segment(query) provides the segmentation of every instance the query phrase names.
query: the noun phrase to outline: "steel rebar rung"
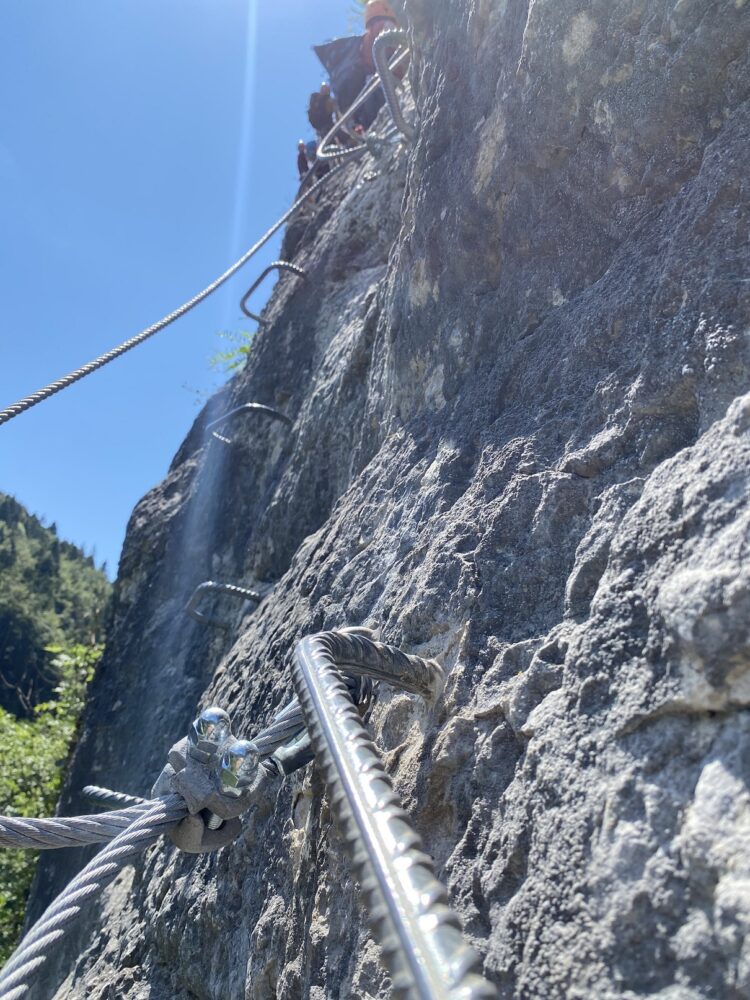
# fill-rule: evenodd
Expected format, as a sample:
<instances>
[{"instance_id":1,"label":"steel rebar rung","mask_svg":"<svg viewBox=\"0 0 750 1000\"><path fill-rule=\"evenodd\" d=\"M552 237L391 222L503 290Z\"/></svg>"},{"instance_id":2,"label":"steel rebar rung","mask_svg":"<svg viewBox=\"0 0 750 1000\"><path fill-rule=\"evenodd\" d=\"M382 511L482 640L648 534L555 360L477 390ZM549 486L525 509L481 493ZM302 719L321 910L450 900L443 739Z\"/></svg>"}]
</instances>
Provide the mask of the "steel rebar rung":
<instances>
[{"instance_id":1,"label":"steel rebar rung","mask_svg":"<svg viewBox=\"0 0 750 1000\"><path fill-rule=\"evenodd\" d=\"M252 413L272 419L290 426L294 423L291 418L279 410L261 403L251 402L236 407L214 420L206 424L205 430L208 431L223 424L238 415L244 413ZM226 444L233 444L232 440L220 434L216 431L212 431L212 436Z\"/></svg>"},{"instance_id":2,"label":"steel rebar rung","mask_svg":"<svg viewBox=\"0 0 750 1000\"><path fill-rule=\"evenodd\" d=\"M252 601L258 604L263 600L262 595L255 591L233 584L220 583L213 581L205 581L198 586L193 593L186 607L187 613L195 620L202 624L206 624L221 628L230 628L229 624L208 616L197 610L197 605L204 593L211 592L216 592L243 599Z\"/></svg>"},{"instance_id":3,"label":"steel rebar rung","mask_svg":"<svg viewBox=\"0 0 750 1000\"><path fill-rule=\"evenodd\" d=\"M375 39L372 50L373 60L376 66L388 107L395 125L409 142L413 143L415 136L415 130L406 120L402 111L396 90L397 80L388 62L387 48L395 46L407 46L408 40L405 32L401 28L384 31Z\"/></svg>"},{"instance_id":4,"label":"steel rebar rung","mask_svg":"<svg viewBox=\"0 0 750 1000\"><path fill-rule=\"evenodd\" d=\"M330 145L335 136L348 120L367 100L381 85L380 77L376 77L366 85L352 104L338 119L319 143L316 152L317 159L326 161L341 160L362 155L367 149L367 145L363 142L362 146L351 148L345 148ZM390 64L391 71L395 69L405 61L409 54L409 49L399 52ZM316 168L316 163L308 171L301 183L301 189Z\"/></svg>"},{"instance_id":5,"label":"steel rebar rung","mask_svg":"<svg viewBox=\"0 0 750 1000\"><path fill-rule=\"evenodd\" d=\"M295 649L293 678L316 753L324 773L330 801L359 879L370 925L382 948L385 963L392 974L394 996L416 1000L487 1000L497 997L493 986L479 975L480 959L463 938L458 919L447 905L447 892L435 876L430 858L422 851L420 838L402 807L342 678L341 669L369 674L414 691L435 695L443 676L438 665L365 638L339 633L323 633L302 640Z\"/></svg>"},{"instance_id":6,"label":"steel rebar rung","mask_svg":"<svg viewBox=\"0 0 750 1000\"><path fill-rule=\"evenodd\" d=\"M306 272L298 266L290 262L278 260L271 263L251 286L240 301L240 307L243 313L251 319L261 325L265 324L265 320L258 315L249 311L247 307L247 302L250 297L265 279L273 270L286 271L303 280L307 278Z\"/></svg>"}]
</instances>

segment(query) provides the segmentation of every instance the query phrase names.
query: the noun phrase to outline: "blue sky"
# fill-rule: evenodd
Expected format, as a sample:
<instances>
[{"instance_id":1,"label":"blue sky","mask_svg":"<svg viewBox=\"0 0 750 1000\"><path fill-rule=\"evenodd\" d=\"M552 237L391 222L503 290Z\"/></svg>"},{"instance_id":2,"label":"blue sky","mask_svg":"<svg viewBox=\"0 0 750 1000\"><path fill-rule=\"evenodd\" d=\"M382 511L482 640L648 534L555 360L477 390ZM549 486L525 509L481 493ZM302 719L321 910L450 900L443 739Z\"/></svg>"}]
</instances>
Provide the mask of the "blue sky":
<instances>
[{"instance_id":1,"label":"blue sky","mask_svg":"<svg viewBox=\"0 0 750 1000\"><path fill-rule=\"evenodd\" d=\"M3 0L0 15L0 409L112 347L175 308L219 274L287 208L296 190L296 140L311 137L306 117L307 97L323 76L310 45L360 28L345 0ZM57 525L60 536L86 547L114 575L128 517L136 501L162 478L202 399L224 379L209 368L209 358L224 346L219 331L249 329L237 306L242 293L280 248L278 236L238 276L193 312L128 355L0 428L0 488ZM252 305L263 305L260 291Z\"/></svg>"}]
</instances>

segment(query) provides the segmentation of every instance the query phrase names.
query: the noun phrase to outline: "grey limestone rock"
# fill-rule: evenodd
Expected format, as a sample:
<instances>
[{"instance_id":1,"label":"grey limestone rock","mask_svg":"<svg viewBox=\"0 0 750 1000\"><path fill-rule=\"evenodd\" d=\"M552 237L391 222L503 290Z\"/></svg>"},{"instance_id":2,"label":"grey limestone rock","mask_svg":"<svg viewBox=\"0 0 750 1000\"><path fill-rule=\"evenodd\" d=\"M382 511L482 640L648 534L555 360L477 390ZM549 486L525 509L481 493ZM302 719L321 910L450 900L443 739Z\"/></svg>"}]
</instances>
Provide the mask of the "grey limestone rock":
<instances>
[{"instance_id":1,"label":"grey limestone rock","mask_svg":"<svg viewBox=\"0 0 750 1000\"><path fill-rule=\"evenodd\" d=\"M750 351L748 170L750 7L740 0L408 0L417 140L349 167L287 233L283 254L305 268L309 280L280 277L246 366L201 413L164 480L133 512L120 568L110 638L63 797L64 811L79 811L78 790L89 781L140 794L148 789L200 704L221 703L233 716L235 732L249 738L289 699L289 656L298 638L323 628L365 624L407 651L437 657L448 671L445 691L434 707L381 688L371 717L374 738L491 978L504 998L738 999L750 995ZM187 856L162 843L121 876L40 984L38 997L151 1000L388 997L389 984L364 920L315 767L282 782L266 809L246 817L240 839L213 855ZM182 614L193 587L209 577L268 589L257 611L232 605L233 629L208 631ZM248 400L282 408L293 427L239 420L231 449L205 435L206 422ZM45 856L29 909L35 915L82 861ZM150 725L137 741L127 735L146 710Z\"/></svg>"}]
</instances>

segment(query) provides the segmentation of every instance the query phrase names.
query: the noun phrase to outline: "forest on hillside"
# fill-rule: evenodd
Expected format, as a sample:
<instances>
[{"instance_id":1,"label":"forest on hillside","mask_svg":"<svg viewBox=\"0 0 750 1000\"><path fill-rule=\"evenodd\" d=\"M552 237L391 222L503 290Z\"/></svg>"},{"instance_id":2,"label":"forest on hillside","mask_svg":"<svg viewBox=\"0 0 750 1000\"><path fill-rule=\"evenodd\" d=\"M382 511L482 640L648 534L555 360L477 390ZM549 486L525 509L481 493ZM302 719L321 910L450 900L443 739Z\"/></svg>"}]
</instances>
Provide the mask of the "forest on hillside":
<instances>
[{"instance_id":1,"label":"forest on hillside","mask_svg":"<svg viewBox=\"0 0 750 1000\"><path fill-rule=\"evenodd\" d=\"M47 526L11 496L0 493L0 705L18 716L28 716L35 705L47 699L58 682L47 650L49 646L96 645L102 641L104 617L111 589L103 568L97 568L93 557L74 545L59 538L54 524Z\"/></svg>"},{"instance_id":2,"label":"forest on hillside","mask_svg":"<svg viewBox=\"0 0 750 1000\"><path fill-rule=\"evenodd\" d=\"M67 763L85 703L86 689L101 654L104 624L111 588L103 567L97 569L93 556L59 538L54 524L47 526L11 496L0 493L0 761L0 814L33 817L53 814ZM36 865L37 853L25 850L0 851L0 963L11 953L21 931L26 901Z\"/></svg>"}]
</instances>

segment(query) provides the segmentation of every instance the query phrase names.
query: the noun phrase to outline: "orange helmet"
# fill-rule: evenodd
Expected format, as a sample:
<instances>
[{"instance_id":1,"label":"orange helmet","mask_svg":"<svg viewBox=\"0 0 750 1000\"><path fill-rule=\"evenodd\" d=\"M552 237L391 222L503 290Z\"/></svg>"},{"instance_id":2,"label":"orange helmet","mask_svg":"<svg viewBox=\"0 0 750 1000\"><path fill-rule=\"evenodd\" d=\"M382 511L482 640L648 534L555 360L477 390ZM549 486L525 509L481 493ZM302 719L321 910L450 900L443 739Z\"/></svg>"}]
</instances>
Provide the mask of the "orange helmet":
<instances>
[{"instance_id":1,"label":"orange helmet","mask_svg":"<svg viewBox=\"0 0 750 1000\"><path fill-rule=\"evenodd\" d=\"M397 18L395 13L387 0L371 0L366 4L364 16L366 29L374 18L387 18L397 23Z\"/></svg>"}]
</instances>

